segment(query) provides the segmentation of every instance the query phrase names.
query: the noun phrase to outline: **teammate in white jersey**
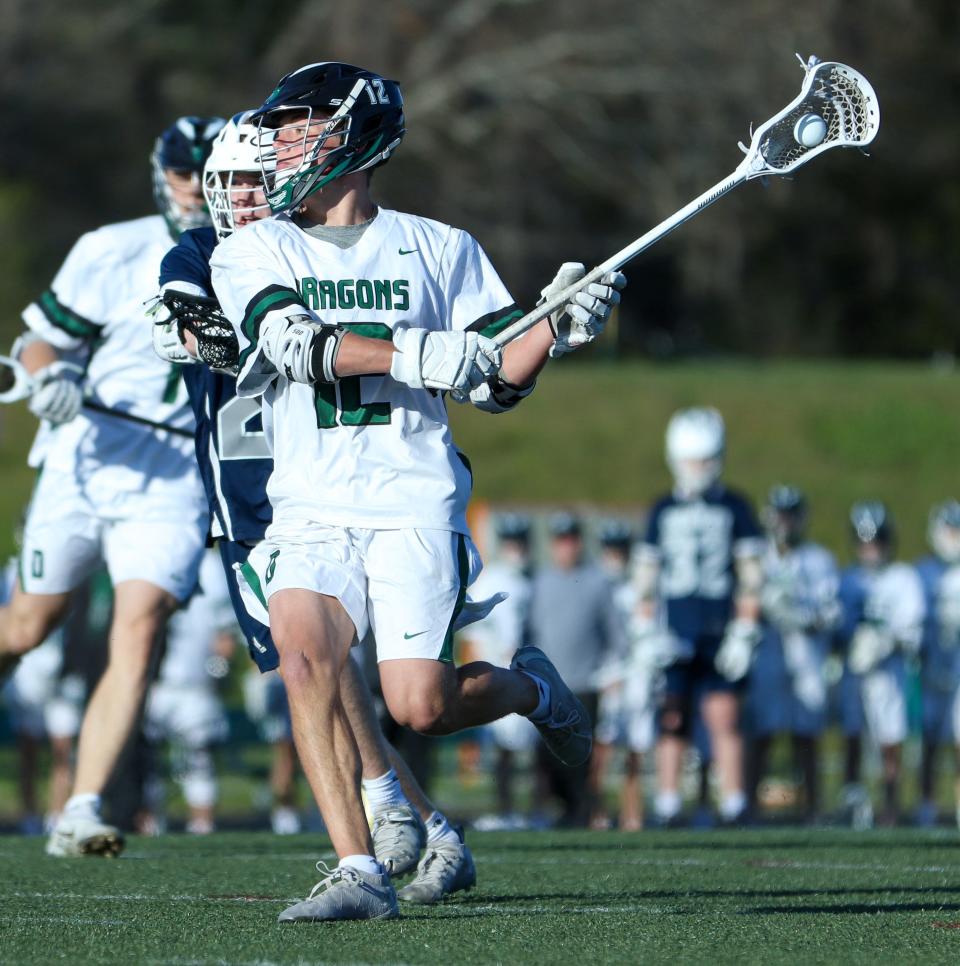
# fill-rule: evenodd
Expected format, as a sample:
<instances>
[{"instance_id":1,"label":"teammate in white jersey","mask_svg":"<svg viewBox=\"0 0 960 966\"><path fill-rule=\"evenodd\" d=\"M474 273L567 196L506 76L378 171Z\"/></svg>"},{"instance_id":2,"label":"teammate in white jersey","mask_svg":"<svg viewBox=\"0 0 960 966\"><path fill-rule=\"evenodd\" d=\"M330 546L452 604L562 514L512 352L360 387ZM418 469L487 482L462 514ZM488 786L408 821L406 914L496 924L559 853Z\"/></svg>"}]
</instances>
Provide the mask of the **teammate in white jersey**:
<instances>
[{"instance_id":1,"label":"teammate in white jersey","mask_svg":"<svg viewBox=\"0 0 960 966\"><path fill-rule=\"evenodd\" d=\"M764 560L764 581L761 596L763 632L752 667L747 702L753 737L749 789L752 805L756 804L757 787L766 770L772 740L777 733L790 734L796 767L801 776L805 795L802 811L807 822L815 821L819 802L817 741L825 726L827 696L824 668L833 632L840 619L838 596L839 573L834 558L825 548L805 539L808 516L806 498L797 487L780 485L771 488L762 517L770 541Z\"/></svg>"},{"instance_id":2,"label":"teammate in white jersey","mask_svg":"<svg viewBox=\"0 0 960 966\"><path fill-rule=\"evenodd\" d=\"M171 234L204 218L199 173L213 137L223 122L218 119L182 118L158 139L153 156L156 193L163 214L104 227L80 237L48 290L22 313L28 328L15 351L36 387L29 406L45 423L40 435L42 469L26 521L19 582L10 605L0 612L0 674L38 644L64 619L70 591L104 560L117 593L107 669L91 698L80 735L74 792L47 846L52 855L115 854L122 848L122 834L99 817L100 794L140 714L155 640L167 617L193 589L209 522L192 446L192 417L176 368L157 359L143 316L143 304L155 291L160 261L171 243ZM66 372L60 356L86 355L82 387Z\"/></svg>"},{"instance_id":3,"label":"teammate in white jersey","mask_svg":"<svg viewBox=\"0 0 960 966\"><path fill-rule=\"evenodd\" d=\"M217 786L212 748L228 738L228 724L216 684L225 677L239 631L219 556L212 549L204 555L196 591L185 607L175 613L167 625L166 646L157 677L148 694L144 716L144 730L147 740L159 750L160 745L168 743L174 775L181 787L189 809L187 833L206 834L213 831ZM162 828L165 796L162 769L158 767L146 783L148 805Z\"/></svg>"},{"instance_id":4,"label":"teammate in white jersey","mask_svg":"<svg viewBox=\"0 0 960 966\"><path fill-rule=\"evenodd\" d=\"M842 613L839 635L846 648L846 663L842 685L843 728L847 739L846 783L841 798L855 825L865 828L872 824L872 808L860 781L861 735L864 730L880 751L883 771L884 801L883 824L893 824L897 820L901 746L907 734L906 681L906 656L916 656L920 647L925 608L923 587L915 567L893 560L895 534L892 517L886 506L879 502L862 502L851 507L850 520L857 563L842 571L839 591Z\"/></svg>"},{"instance_id":5,"label":"teammate in white jersey","mask_svg":"<svg viewBox=\"0 0 960 966\"><path fill-rule=\"evenodd\" d=\"M504 513L496 520L497 554L493 562L487 563L470 592L479 597L489 596L499 591L508 593L507 599L493 610L489 616L471 625L465 636L475 658L495 664L509 663L512 656L527 640L531 589L530 520L524 513ZM497 815L483 816L473 824L479 830L498 830L523 828L529 821L515 810L516 755L531 752L538 742L537 732L529 720L514 713L493 722L487 728L496 752L494 775L496 791Z\"/></svg>"},{"instance_id":6,"label":"teammate in white jersey","mask_svg":"<svg viewBox=\"0 0 960 966\"><path fill-rule=\"evenodd\" d=\"M480 568L464 519L471 473L449 434L443 390L499 413L529 394L550 350L562 353L590 340L601 330L625 280L618 273L588 287L556 315L501 352L489 337L518 313L478 244L466 233L439 223L377 207L370 196L370 169L387 160L405 133L399 85L349 64L308 65L283 78L258 113L267 199L280 216L250 225L218 246L211 261L216 295L241 336L240 396L263 393L272 417L275 469L268 488L275 519L244 569L254 608L270 621L289 695L299 755L341 862L309 899L284 912L282 920L397 916L396 893L375 859L359 803L357 750L339 697L338 677L352 642L374 631L385 700L394 719L425 733L444 734L518 712L531 716L559 756L578 764L590 753L590 729L584 710L538 649L520 649L509 670L478 663L456 670L451 663L453 631L463 616L466 588ZM564 266L548 293L582 278L583 266ZM325 742L309 740L319 720Z\"/></svg>"}]
</instances>

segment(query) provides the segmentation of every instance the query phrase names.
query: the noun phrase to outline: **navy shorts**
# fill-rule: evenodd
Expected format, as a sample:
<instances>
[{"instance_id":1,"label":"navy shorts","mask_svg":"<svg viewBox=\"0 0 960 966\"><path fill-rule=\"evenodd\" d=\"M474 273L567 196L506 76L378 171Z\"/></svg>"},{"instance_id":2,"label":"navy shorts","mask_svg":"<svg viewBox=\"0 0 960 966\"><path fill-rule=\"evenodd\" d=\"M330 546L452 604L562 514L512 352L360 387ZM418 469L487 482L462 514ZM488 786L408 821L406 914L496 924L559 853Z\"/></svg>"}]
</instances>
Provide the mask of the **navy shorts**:
<instances>
[{"instance_id":1,"label":"navy shorts","mask_svg":"<svg viewBox=\"0 0 960 966\"><path fill-rule=\"evenodd\" d=\"M665 691L667 695L680 697L687 700L698 694L716 692L738 693L745 686L746 680L731 683L716 670L714 662L722 638L711 636L698 638L695 643L693 659L678 661L665 669L666 686Z\"/></svg>"},{"instance_id":2,"label":"navy shorts","mask_svg":"<svg viewBox=\"0 0 960 966\"><path fill-rule=\"evenodd\" d=\"M249 652L251 657L262 673L276 669L279 664L279 656L271 636L270 629L250 616L243 603L237 583L237 575L233 568L233 564L243 564L253 547L247 544L225 540L221 538L218 543L222 563L225 571L230 595L237 621L247 641Z\"/></svg>"}]
</instances>

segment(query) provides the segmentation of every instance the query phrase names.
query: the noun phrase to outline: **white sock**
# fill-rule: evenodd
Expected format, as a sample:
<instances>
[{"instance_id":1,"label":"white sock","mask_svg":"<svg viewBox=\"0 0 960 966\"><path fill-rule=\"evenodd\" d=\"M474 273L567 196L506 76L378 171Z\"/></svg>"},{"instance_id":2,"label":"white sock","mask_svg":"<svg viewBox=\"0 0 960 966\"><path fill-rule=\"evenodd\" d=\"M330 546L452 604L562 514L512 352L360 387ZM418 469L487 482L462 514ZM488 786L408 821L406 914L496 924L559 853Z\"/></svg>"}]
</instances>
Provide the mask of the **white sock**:
<instances>
[{"instance_id":1,"label":"white sock","mask_svg":"<svg viewBox=\"0 0 960 966\"><path fill-rule=\"evenodd\" d=\"M656 815L662 819L671 819L675 817L680 813L682 805L682 800L680 794L675 791L658 791L655 796L654 807Z\"/></svg>"},{"instance_id":2,"label":"white sock","mask_svg":"<svg viewBox=\"0 0 960 966\"><path fill-rule=\"evenodd\" d=\"M532 721L535 722L546 720L549 714L550 706L550 687L548 683L536 675L524 670L520 672L529 677L537 686L539 698L539 702L536 708L526 716Z\"/></svg>"},{"instance_id":3,"label":"white sock","mask_svg":"<svg viewBox=\"0 0 960 966\"><path fill-rule=\"evenodd\" d=\"M341 859L337 868L348 866L356 870L369 874L380 875L384 874L383 868L373 855L349 855Z\"/></svg>"},{"instance_id":4,"label":"white sock","mask_svg":"<svg viewBox=\"0 0 960 966\"><path fill-rule=\"evenodd\" d=\"M744 810L746 806L746 798L743 792L734 792L724 795L720 803L719 809L721 817L725 820L731 820L737 818Z\"/></svg>"},{"instance_id":5,"label":"white sock","mask_svg":"<svg viewBox=\"0 0 960 966\"><path fill-rule=\"evenodd\" d=\"M371 812L378 813L392 806L406 804L407 800L402 791L399 780L394 769L391 769L382 776L369 780L363 779L362 784Z\"/></svg>"},{"instance_id":6,"label":"white sock","mask_svg":"<svg viewBox=\"0 0 960 966\"><path fill-rule=\"evenodd\" d=\"M64 814L90 816L100 818L101 798L99 794L89 793L85 793L72 796L67 802L64 808Z\"/></svg>"},{"instance_id":7,"label":"white sock","mask_svg":"<svg viewBox=\"0 0 960 966\"><path fill-rule=\"evenodd\" d=\"M444 815L435 810L426 821L427 837L427 845L434 845L444 843L459 844L461 840L457 832L449 823Z\"/></svg>"}]
</instances>

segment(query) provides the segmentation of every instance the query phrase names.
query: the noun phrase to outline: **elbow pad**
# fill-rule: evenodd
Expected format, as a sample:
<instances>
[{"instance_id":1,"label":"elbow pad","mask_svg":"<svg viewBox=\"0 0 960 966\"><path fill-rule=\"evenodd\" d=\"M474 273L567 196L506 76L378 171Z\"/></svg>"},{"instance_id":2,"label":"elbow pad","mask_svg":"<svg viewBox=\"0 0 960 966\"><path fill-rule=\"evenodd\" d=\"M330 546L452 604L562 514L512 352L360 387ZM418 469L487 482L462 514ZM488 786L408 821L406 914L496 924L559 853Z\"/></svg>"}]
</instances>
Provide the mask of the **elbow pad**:
<instances>
[{"instance_id":1,"label":"elbow pad","mask_svg":"<svg viewBox=\"0 0 960 966\"><path fill-rule=\"evenodd\" d=\"M483 411L495 414L500 414L510 411L523 399L532 393L536 385L535 381L527 387L519 388L504 381L500 376L496 375L491 379L481 384L471 391L469 398L475 407Z\"/></svg>"}]
</instances>

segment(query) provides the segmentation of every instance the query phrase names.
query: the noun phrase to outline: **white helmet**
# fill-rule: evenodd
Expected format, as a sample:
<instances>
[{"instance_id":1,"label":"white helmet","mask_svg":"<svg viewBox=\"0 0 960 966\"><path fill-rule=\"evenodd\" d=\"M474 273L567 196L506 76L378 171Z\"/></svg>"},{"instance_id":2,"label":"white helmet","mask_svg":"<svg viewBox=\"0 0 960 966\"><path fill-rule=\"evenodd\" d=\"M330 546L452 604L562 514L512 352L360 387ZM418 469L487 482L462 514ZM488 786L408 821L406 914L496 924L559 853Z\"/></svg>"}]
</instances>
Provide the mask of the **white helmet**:
<instances>
[{"instance_id":1,"label":"white helmet","mask_svg":"<svg viewBox=\"0 0 960 966\"><path fill-rule=\"evenodd\" d=\"M214 227L220 240L250 221L265 217L271 213L262 188L256 126L248 122L251 111L234 115L225 125L217 137L204 167L203 191ZM248 178L243 185L234 184L234 174L243 174L257 177L257 186L251 185Z\"/></svg>"},{"instance_id":2,"label":"white helmet","mask_svg":"<svg viewBox=\"0 0 960 966\"><path fill-rule=\"evenodd\" d=\"M931 547L940 559L946 563L953 564L960 562L960 504L955 500L949 500L933 507L930 513L928 527L928 540Z\"/></svg>"},{"instance_id":3,"label":"white helmet","mask_svg":"<svg viewBox=\"0 0 960 966\"><path fill-rule=\"evenodd\" d=\"M715 408L692 408L677 411L671 418L665 436L666 461L674 477L678 489L684 496L697 496L706 491L721 475L725 450L725 427L721 414Z\"/></svg>"}]
</instances>

